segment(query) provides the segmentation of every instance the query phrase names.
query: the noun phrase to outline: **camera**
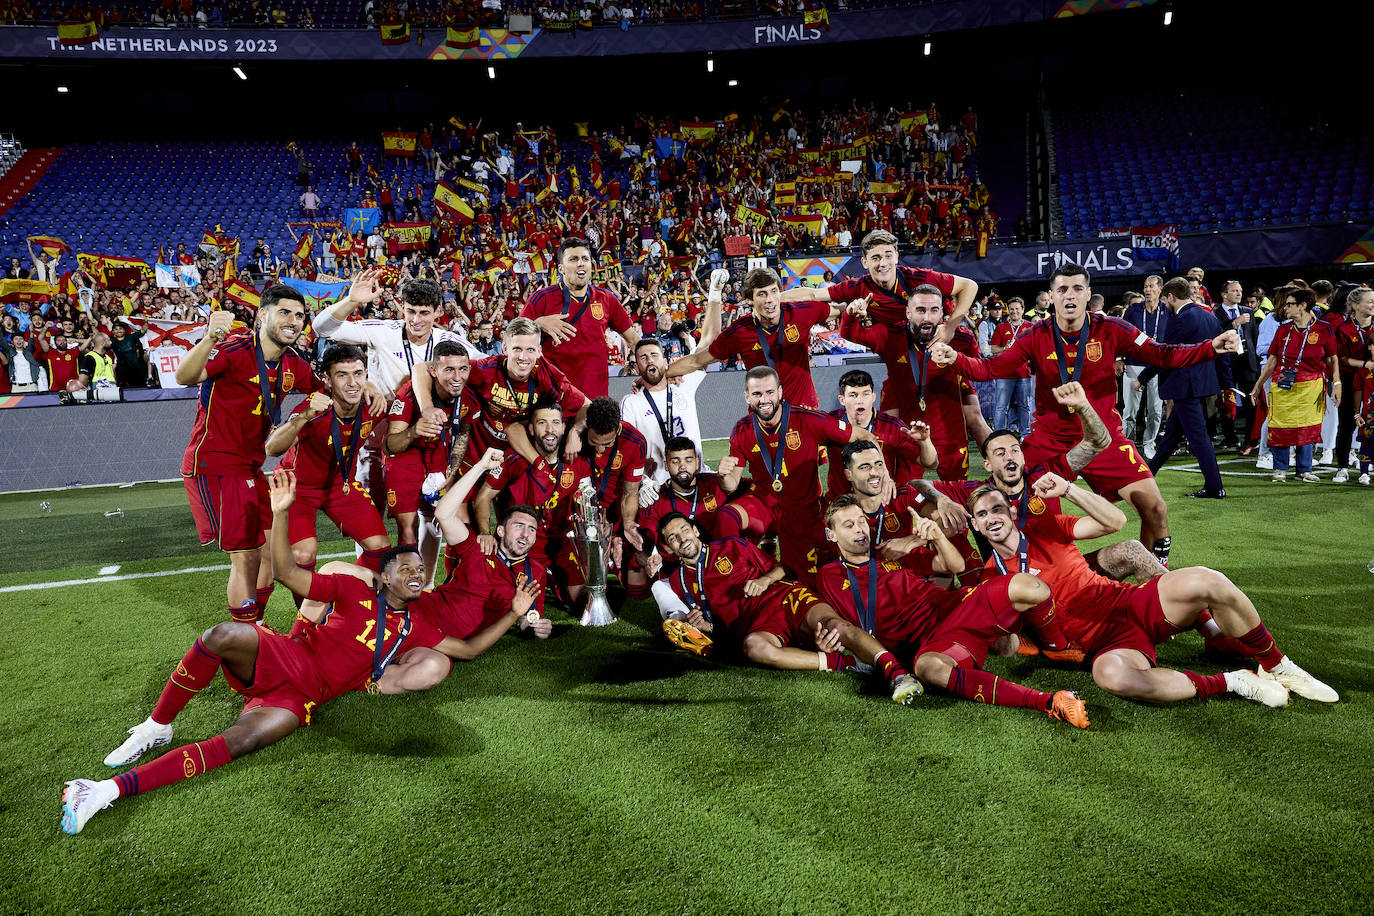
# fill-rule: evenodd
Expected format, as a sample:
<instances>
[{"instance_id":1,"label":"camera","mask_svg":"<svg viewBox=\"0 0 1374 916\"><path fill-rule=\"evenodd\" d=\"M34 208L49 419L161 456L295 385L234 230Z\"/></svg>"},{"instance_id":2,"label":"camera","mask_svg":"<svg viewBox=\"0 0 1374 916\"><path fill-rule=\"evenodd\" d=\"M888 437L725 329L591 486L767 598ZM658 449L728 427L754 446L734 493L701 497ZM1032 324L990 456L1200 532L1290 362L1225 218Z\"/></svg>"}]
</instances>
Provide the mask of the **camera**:
<instances>
[{"instance_id":1,"label":"camera","mask_svg":"<svg viewBox=\"0 0 1374 916\"><path fill-rule=\"evenodd\" d=\"M694 332L698 327L695 320L688 318L673 324L670 329L670 333L675 335Z\"/></svg>"}]
</instances>

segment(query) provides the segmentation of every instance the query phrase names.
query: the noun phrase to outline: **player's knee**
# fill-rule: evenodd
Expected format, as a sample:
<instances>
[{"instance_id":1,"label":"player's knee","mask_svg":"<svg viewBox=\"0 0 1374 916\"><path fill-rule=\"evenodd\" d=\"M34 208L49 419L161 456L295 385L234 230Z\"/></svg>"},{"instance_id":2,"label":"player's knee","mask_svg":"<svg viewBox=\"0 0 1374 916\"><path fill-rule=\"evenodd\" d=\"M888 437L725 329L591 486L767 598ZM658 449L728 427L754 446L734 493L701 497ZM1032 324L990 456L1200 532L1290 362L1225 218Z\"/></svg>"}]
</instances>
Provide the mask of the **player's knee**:
<instances>
[{"instance_id":1,"label":"player's knee","mask_svg":"<svg viewBox=\"0 0 1374 916\"><path fill-rule=\"evenodd\" d=\"M297 566L303 568L310 568L314 566L316 559L317 549L312 545L303 544L298 544L292 545L292 551L293 559Z\"/></svg>"},{"instance_id":2,"label":"player's knee","mask_svg":"<svg viewBox=\"0 0 1374 916\"><path fill-rule=\"evenodd\" d=\"M747 658L754 663L762 665L771 665L777 660L779 648L765 635L760 633L749 634L743 642L743 651Z\"/></svg>"},{"instance_id":3,"label":"player's knee","mask_svg":"<svg viewBox=\"0 0 1374 916\"><path fill-rule=\"evenodd\" d=\"M949 680L952 669L948 662L934 653L927 653L920 656L915 660L914 668L917 678L926 683L935 686L944 687L948 685Z\"/></svg>"},{"instance_id":4,"label":"player's knee","mask_svg":"<svg viewBox=\"0 0 1374 916\"><path fill-rule=\"evenodd\" d=\"M214 654L222 656L236 649L256 641L256 628L252 624L230 621L216 624L201 635L201 642L205 649Z\"/></svg>"},{"instance_id":5,"label":"player's knee","mask_svg":"<svg viewBox=\"0 0 1374 916\"><path fill-rule=\"evenodd\" d=\"M1136 670L1127 665L1120 659L1108 654L1093 662L1092 672L1095 683L1103 690L1116 696L1127 697L1133 695L1137 676Z\"/></svg>"},{"instance_id":6,"label":"player's knee","mask_svg":"<svg viewBox=\"0 0 1374 916\"><path fill-rule=\"evenodd\" d=\"M1042 603L1050 598L1051 592L1047 584L1035 576L1025 573L1014 573L1008 585L1008 598L1019 611L1023 611Z\"/></svg>"},{"instance_id":7,"label":"player's knee","mask_svg":"<svg viewBox=\"0 0 1374 916\"><path fill-rule=\"evenodd\" d=\"M425 651L423 655L412 667L411 676L408 680L412 690L427 690L441 683L452 670L452 661L446 656L436 651Z\"/></svg>"}]
</instances>

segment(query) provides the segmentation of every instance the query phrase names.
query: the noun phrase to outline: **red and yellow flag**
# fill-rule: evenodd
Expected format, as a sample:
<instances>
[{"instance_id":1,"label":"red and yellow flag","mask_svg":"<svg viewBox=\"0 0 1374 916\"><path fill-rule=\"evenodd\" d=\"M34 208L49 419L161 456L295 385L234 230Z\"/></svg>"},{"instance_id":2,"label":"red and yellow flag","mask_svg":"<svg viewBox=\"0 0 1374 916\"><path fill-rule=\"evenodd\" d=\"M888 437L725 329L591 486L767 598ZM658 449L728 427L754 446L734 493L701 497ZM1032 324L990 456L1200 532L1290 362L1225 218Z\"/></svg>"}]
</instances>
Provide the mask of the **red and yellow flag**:
<instances>
[{"instance_id":1,"label":"red and yellow flag","mask_svg":"<svg viewBox=\"0 0 1374 916\"><path fill-rule=\"evenodd\" d=\"M781 223L788 226L801 229L812 235L819 235L824 218L818 214L812 214L800 215L785 215L778 217Z\"/></svg>"},{"instance_id":2,"label":"red and yellow flag","mask_svg":"<svg viewBox=\"0 0 1374 916\"><path fill-rule=\"evenodd\" d=\"M39 235L28 237L27 241L32 244L37 245L51 257L56 257L64 253L71 253L70 247L62 240L56 237Z\"/></svg>"},{"instance_id":3,"label":"red and yellow flag","mask_svg":"<svg viewBox=\"0 0 1374 916\"><path fill-rule=\"evenodd\" d=\"M477 26L474 24L467 27L460 27L448 26L445 43L447 47L457 49L468 49L477 47L479 42L479 34Z\"/></svg>"},{"instance_id":4,"label":"red and yellow flag","mask_svg":"<svg viewBox=\"0 0 1374 916\"><path fill-rule=\"evenodd\" d=\"M693 141L702 142L714 139L716 131L716 125L711 122L681 122L680 129L683 139Z\"/></svg>"},{"instance_id":5,"label":"red and yellow flag","mask_svg":"<svg viewBox=\"0 0 1374 916\"><path fill-rule=\"evenodd\" d=\"M387 45L406 44L410 39L410 32L409 25L404 22L381 23L380 30L380 36L382 44Z\"/></svg>"},{"instance_id":6,"label":"red and yellow flag","mask_svg":"<svg viewBox=\"0 0 1374 916\"><path fill-rule=\"evenodd\" d=\"M306 262L310 261L314 244L313 233L307 232L302 235L293 253L296 258Z\"/></svg>"},{"instance_id":7,"label":"red and yellow flag","mask_svg":"<svg viewBox=\"0 0 1374 916\"><path fill-rule=\"evenodd\" d=\"M415 132L394 131L382 133L383 146L387 155L408 157L413 158L416 152L417 136Z\"/></svg>"},{"instance_id":8,"label":"red and yellow flag","mask_svg":"<svg viewBox=\"0 0 1374 916\"><path fill-rule=\"evenodd\" d=\"M225 298L255 310L260 306L260 294L251 287L234 278L225 284L224 291Z\"/></svg>"},{"instance_id":9,"label":"red and yellow flag","mask_svg":"<svg viewBox=\"0 0 1374 916\"><path fill-rule=\"evenodd\" d=\"M470 205L447 184L440 182L436 186L433 200L436 206L445 212L465 222L471 222L474 217L474 212Z\"/></svg>"},{"instance_id":10,"label":"red and yellow flag","mask_svg":"<svg viewBox=\"0 0 1374 916\"><path fill-rule=\"evenodd\" d=\"M768 219L768 215L767 211L757 208L748 206L742 203L737 205L735 212L735 219L745 223L756 225L761 228Z\"/></svg>"},{"instance_id":11,"label":"red and yellow flag","mask_svg":"<svg viewBox=\"0 0 1374 916\"><path fill-rule=\"evenodd\" d=\"M790 205L796 203L796 181L784 181L782 182L777 182L774 187L774 203L778 205Z\"/></svg>"},{"instance_id":12,"label":"red and yellow flag","mask_svg":"<svg viewBox=\"0 0 1374 916\"><path fill-rule=\"evenodd\" d=\"M71 46L88 44L98 39L98 30L94 20L88 19L80 22L63 22L58 25L58 37L62 45Z\"/></svg>"},{"instance_id":13,"label":"red and yellow flag","mask_svg":"<svg viewBox=\"0 0 1374 916\"><path fill-rule=\"evenodd\" d=\"M465 178L459 178L458 183L461 187L480 194L484 197L488 197L489 191L487 186L478 182Z\"/></svg>"},{"instance_id":14,"label":"red and yellow flag","mask_svg":"<svg viewBox=\"0 0 1374 916\"><path fill-rule=\"evenodd\" d=\"M804 25L809 26L817 26L822 27L828 30L830 26L828 16L828 11L822 7L814 10L806 10L804 13Z\"/></svg>"}]
</instances>

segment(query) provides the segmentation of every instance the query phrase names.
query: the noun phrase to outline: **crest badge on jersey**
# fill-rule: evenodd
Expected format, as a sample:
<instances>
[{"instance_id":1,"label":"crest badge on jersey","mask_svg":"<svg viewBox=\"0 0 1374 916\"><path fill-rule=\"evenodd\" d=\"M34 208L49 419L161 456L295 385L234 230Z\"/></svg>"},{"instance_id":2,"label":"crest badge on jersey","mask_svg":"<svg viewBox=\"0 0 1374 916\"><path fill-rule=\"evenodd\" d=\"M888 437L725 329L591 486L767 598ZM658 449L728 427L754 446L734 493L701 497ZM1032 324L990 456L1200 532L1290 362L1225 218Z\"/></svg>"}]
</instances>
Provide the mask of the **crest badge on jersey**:
<instances>
[{"instance_id":1,"label":"crest badge on jersey","mask_svg":"<svg viewBox=\"0 0 1374 916\"><path fill-rule=\"evenodd\" d=\"M719 574L724 575L729 575L733 569L733 565L728 557L720 556L713 565Z\"/></svg>"},{"instance_id":2,"label":"crest badge on jersey","mask_svg":"<svg viewBox=\"0 0 1374 916\"><path fill-rule=\"evenodd\" d=\"M894 514L885 514L884 529L889 532L896 532L899 527L899 522L898 517Z\"/></svg>"},{"instance_id":3,"label":"crest badge on jersey","mask_svg":"<svg viewBox=\"0 0 1374 916\"><path fill-rule=\"evenodd\" d=\"M1033 496L1028 504L1028 508L1031 514L1040 515L1044 513L1046 508L1045 500L1038 496Z\"/></svg>"},{"instance_id":4,"label":"crest badge on jersey","mask_svg":"<svg viewBox=\"0 0 1374 916\"><path fill-rule=\"evenodd\" d=\"M1087 343L1085 356L1088 361L1095 363L1101 360L1103 353L1102 342L1093 340Z\"/></svg>"},{"instance_id":5,"label":"crest badge on jersey","mask_svg":"<svg viewBox=\"0 0 1374 916\"><path fill-rule=\"evenodd\" d=\"M889 560L884 560L882 564L883 569L890 572L894 572L900 569L900 564L895 561Z\"/></svg>"},{"instance_id":6,"label":"crest badge on jersey","mask_svg":"<svg viewBox=\"0 0 1374 916\"><path fill-rule=\"evenodd\" d=\"M572 487L575 482L575 476L572 467L565 467L563 470L559 480L559 487L565 489Z\"/></svg>"},{"instance_id":7,"label":"crest badge on jersey","mask_svg":"<svg viewBox=\"0 0 1374 916\"><path fill-rule=\"evenodd\" d=\"M369 437L373 428L373 422L369 420L363 423L361 427L360 434L361 438L366 439Z\"/></svg>"},{"instance_id":8,"label":"crest badge on jersey","mask_svg":"<svg viewBox=\"0 0 1374 916\"><path fill-rule=\"evenodd\" d=\"M1315 331L1311 331L1307 337L1307 344L1314 344L1318 343L1319 339L1319 334Z\"/></svg>"},{"instance_id":9,"label":"crest badge on jersey","mask_svg":"<svg viewBox=\"0 0 1374 916\"><path fill-rule=\"evenodd\" d=\"M785 439L787 449L795 451L800 449L801 445L801 437L799 431L795 430L789 430Z\"/></svg>"},{"instance_id":10,"label":"crest badge on jersey","mask_svg":"<svg viewBox=\"0 0 1374 916\"><path fill-rule=\"evenodd\" d=\"M283 368L282 375L282 389L288 391L293 389L295 377L292 371Z\"/></svg>"},{"instance_id":11,"label":"crest badge on jersey","mask_svg":"<svg viewBox=\"0 0 1374 916\"><path fill-rule=\"evenodd\" d=\"M603 305L599 302L593 304L590 309L592 317L596 320L601 322L605 317L605 311Z\"/></svg>"},{"instance_id":12,"label":"crest badge on jersey","mask_svg":"<svg viewBox=\"0 0 1374 916\"><path fill-rule=\"evenodd\" d=\"M703 506L706 511L715 511L718 505L716 498L712 495L707 495L703 501Z\"/></svg>"},{"instance_id":13,"label":"crest badge on jersey","mask_svg":"<svg viewBox=\"0 0 1374 916\"><path fill-rule=\"evenodd\" d=\"M623 462L623 457L618 451L612 462L611 467L612 470L619 470Z\"/></svg>"},{"instance_id":14,"label":"crest badge on jersey","mask_svg":"<svg viewBox=\"0 0 1374 916\"><path fill-rule=\"evenodd\" d=\"M796 343L799 339L800 335L799 328L795 325L788 324L785 329L784 336L787 341L791 343Z\"/></svg>"}]
</instances>

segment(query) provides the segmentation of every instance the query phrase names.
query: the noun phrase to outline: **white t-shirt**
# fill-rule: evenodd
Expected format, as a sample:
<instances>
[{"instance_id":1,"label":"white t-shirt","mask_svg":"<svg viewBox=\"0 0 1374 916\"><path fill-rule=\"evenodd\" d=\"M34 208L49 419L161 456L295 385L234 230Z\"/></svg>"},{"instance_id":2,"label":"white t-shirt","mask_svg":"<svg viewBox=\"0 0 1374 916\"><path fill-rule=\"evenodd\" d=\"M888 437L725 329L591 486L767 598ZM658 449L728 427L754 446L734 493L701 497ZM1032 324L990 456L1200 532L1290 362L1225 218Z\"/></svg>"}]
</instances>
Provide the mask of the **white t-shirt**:
<instances>
[{"instance_id":1,"label":"white t-shirt","mask_svg":"<svg viewBox=\"0 0 1374 916\"><path fill-rule=\"evenodd\" d=\"M658 483L667 480L663 430L659 422L660 416L664 424L671 424L671 436L685 436L697 444L700 458L701 437L696 402L696 391L706 377L705 371L699 370L683 376L679 385L670 384L664 391L650 392L643 390L625 396L621 402L621 417L639 430L646 440L646 457L654 461L656 466L649 478ZM653 406L657 408L657 415L651 407L649 398L653 398ZM670 408L668 401L670 394L672 399Z\"/></svg>"},{"instance_id":2,"label":"white t-shirt","mask_svg":"<svg viewBox=\"0 0 1374 916\"><path fill-rule=\"evenodd\" d=\"M330 315L328 308L314 318L313 327L320 336L341 343L364 344L368 346L368 378L391 395L409 378L414 364L432 358L434 345L443 341L458 342L474 360L483 356L464 337L451 331L436 327L426 345L413 345L405 338L403 321L374 319L356 322L339 320Z\"/></svg>"}]
</instances>

